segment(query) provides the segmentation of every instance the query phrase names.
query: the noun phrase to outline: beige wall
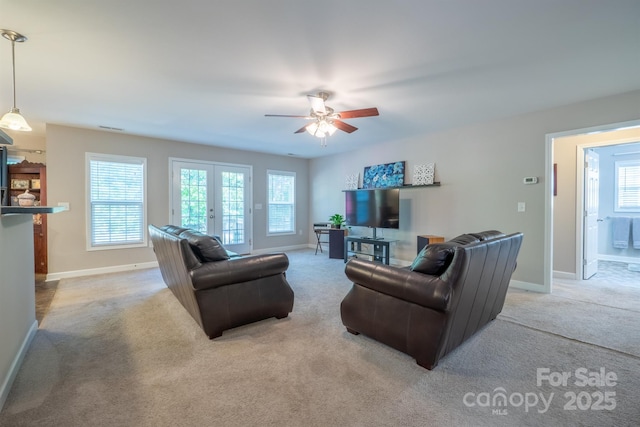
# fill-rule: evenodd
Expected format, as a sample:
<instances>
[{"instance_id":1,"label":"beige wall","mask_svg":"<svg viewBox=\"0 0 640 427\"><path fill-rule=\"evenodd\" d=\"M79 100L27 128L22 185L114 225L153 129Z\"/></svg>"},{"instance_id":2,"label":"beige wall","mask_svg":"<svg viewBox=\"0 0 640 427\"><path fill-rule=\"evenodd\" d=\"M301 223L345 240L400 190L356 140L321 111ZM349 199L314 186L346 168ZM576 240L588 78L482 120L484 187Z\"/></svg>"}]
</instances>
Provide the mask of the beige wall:
<instances>
[{"instance_id":1,"label":"beige wall","mask_svg":"<svg viewBox=\"0 0 640 427\"><path fill-rule=\"evenodd\" d=\"M85 232L85 152L91 152L134 156L147 158L148 178L148 223L163 225L169 223L169 158L195 159L253 166L253 204L263 204L263 209L253 211L253 250L288 247L308 244L308 160L283 156L279 156L128 135L118 133L74 128L54 125L47 125L47 167L48 203L55 206L60 202L70 202L70 210L53 216L49 220L49 274L57 274L125 265L140 264L156 261L151 248L92 251L86 251ZM297 230L305 230L302 234L272 237L266 236L266 169L293 171L297 173Z\"/></svg>"},{"instance_id":2,"label":"beige wall","mask_svg":"<svg viewBox=\"0 0 640 427\"><path fill-rule=\"evenodd\" d=\"M624 94L481 124L476 124L457 129L374 146L344 155L313 159L310 167L311 193L311 220L322 219L335 212L344 212L344 179L346 174L363 171L365 166L403 160L407 162L407 182L411 182L413 165L436 162L436 180L443 182L440 187L401 190L401 230L385 230L385 237L401 239L391 256L408 261L415 257L416 234L435 234L450 238L462 233L496 228L506 233L520 231L525 235L514 279L536 286L544 284L545 188L549 180L545 175L545 138L547 134L636 119L640 117L640 91ZM541 183L534 185L523 185L522 179L528 176L538 177ZM526 212L517 212L517 202L526 202Z\"/></svg>"},{"instance_id":3,"label":"beige wall","mask_svg":"<svg viewBox=\"0 0 640 427\"><path fill-rule=\"evenodd\" d=\"M591 147L639 141L640 139L640 128L629 129L607 132L558 138L554 142L554 161L557 165L558 175L558 194L554 198L554 208L553 212L554 224L553 233L554 237L553 250L553 268L556 273L563 274L575 275L577 267L576 259L579 228L577 221L577 213L581 208L577 207L578 200L577 193L580 189L577 182L577 159L578 147Z\"/></svg>"}]
</instances>

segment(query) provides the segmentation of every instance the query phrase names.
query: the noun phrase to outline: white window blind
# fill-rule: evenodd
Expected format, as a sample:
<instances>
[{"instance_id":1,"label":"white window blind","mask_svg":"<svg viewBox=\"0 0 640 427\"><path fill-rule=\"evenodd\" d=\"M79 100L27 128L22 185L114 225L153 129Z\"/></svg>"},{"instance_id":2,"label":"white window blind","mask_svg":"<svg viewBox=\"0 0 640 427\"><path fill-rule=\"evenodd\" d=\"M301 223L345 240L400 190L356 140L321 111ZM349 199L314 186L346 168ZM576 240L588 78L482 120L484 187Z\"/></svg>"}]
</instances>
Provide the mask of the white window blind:
<instances>
[{"instance_id":1,"label":"white window blind","mask_svg":"<svg viewBox=\"0 0 640 427\"><path fill-rule=\"evenodd\" d=\"M296 176L294 172L272 171L267 171L268 177L267 181L268 189L268 234L295 234L295 182Z\"/></svg>"},{"instance_id":2,"label":"white window blind","mask_svg":"<svg viewBox=\"0 0 640 427\"><path fill-rule=\"evenodd\" d=\"M88 249L111 249L129 247L146 246L146 211L145 207L146 195L146 159L122 156L115 156L87 153L88 177Z\"/></svg>"},{"instance_id":3,"label":"white window blind","mask_svg":"<svg viewBox=\"0 0 640 427\"><path fill-rule=\"evenodd\" d=\"M616 176L616 184L615 211L622 212L640 212L640 160L631 160L629 161L621 161L615 162Z\"/></svg>"}]
</instances>

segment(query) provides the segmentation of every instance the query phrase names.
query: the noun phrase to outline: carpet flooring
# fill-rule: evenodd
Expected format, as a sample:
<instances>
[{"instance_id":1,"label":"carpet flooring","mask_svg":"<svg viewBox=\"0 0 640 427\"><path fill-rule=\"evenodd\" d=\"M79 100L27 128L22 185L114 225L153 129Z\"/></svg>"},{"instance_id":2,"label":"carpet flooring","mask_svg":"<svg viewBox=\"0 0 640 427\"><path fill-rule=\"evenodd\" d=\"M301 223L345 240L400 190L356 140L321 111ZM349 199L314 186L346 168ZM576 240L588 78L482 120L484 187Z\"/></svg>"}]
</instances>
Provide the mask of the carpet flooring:
<instances>
[{"instance_id":1,"label":"carpet flooring","mask_svg":"<svg viewBox=\"0 0 640 427\"><path fill-rule=\"evenodd\" d=\"M46 281L46 275L39 275L37 274L35 278L35 291L36 313L36 319L40 325L41 323L48 312L52 301L56 291L59 280Z\"/></svg>"},{"instance_id":2,"label":"carpet flooring","mask_svg":"<svg viewBox=\"0 0 640 427\"><path fill-rule=\"evenodd\" d=\"M344 275L344 263L311 250L289 251L290 265L287 277L296 295L293 313L284 320L270 319L230 330L214 341L207 338L165 286L157 269L61 280L49 309L28 352L0 416L0 426L443 426L536 426L540 425L637 426L640 419L640 350L638 328L640 297L639 288L606 283L582 291L570 283L557 283L551 296L510 290L502 315L448 356L432 372L419 367L412 358L368 338L347 333L340 321L339 304L351 285ZM568 372L567 383L555 383L541 377L545 372L553 378Z\"/></svg>"}]
</instances>

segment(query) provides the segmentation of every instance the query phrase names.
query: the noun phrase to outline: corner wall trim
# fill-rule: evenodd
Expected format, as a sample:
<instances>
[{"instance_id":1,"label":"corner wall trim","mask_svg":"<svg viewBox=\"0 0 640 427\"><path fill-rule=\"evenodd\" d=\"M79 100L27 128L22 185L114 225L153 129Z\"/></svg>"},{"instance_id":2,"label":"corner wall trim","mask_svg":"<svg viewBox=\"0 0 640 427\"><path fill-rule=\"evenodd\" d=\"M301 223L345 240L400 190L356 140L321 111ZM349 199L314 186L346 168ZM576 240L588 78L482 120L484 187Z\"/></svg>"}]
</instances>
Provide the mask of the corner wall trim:
<instances>
[{"instance_id":1,"label":"corner wall trim","mask_svg":"<svg viewBox=\"0 0 640 427\"><path fill-rule=\"evenodd\" d=\"M11 365L6 377L2 380L2 384L0 387L0 411L1 411L18 372L21 366L28 349L38 329L38 322L34 321L32 325L23 340L22 344Z\"/></svg>"}]
</instances>

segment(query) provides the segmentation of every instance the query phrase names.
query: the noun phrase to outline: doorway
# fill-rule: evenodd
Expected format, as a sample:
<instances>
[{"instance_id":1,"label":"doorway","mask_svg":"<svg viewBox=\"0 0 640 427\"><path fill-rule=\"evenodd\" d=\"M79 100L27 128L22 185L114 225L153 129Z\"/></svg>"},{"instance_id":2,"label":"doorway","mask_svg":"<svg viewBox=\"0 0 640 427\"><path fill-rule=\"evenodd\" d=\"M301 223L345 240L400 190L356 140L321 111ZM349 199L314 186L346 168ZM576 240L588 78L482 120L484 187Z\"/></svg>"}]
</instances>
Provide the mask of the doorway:
<instances>
[{"instance_id":1,"label":"doorway","mask_svg":"<svg viewBox=\"0 0 640 427\"><path fill-rule=\"evenodd\" d=\"M566 132L561 134L547 135L547 167L549 183L546 193L545 268L545 285L551 293L551 284L554 278L582 280L593 275L598 265L597 259L602 257L602 242L598 243L606 235L607 217L602 215L602 211L588 218L589 203L612 205L613 190L609 194L600 192L600 197L593 199L589 189L590 176L585 161L591 151L597 152L600 147L609 147L612 151L614 146L640 141L640 120ZM557 196L553 193L554 177L558 188ZM612 183L607 182L603 188L614 188ZM554 174L554 165L557 165L558 175ZM603 200L603 193L608 196ZM587 235L589 228L591 232Z\"/></svg>"},{"instance_id":2,"label":"doorway","mask_svg":"<svg viewBox=\"0 0 640 427\"><path fill-rule=\"evenodd\" d=\"M243 254L250 253L252 248L251 176L251 166L178 159L170 159L171 177L170 211L171 223L196 230L206 234L219 236L226 249Z\"/></svg>"}]
</instances>

